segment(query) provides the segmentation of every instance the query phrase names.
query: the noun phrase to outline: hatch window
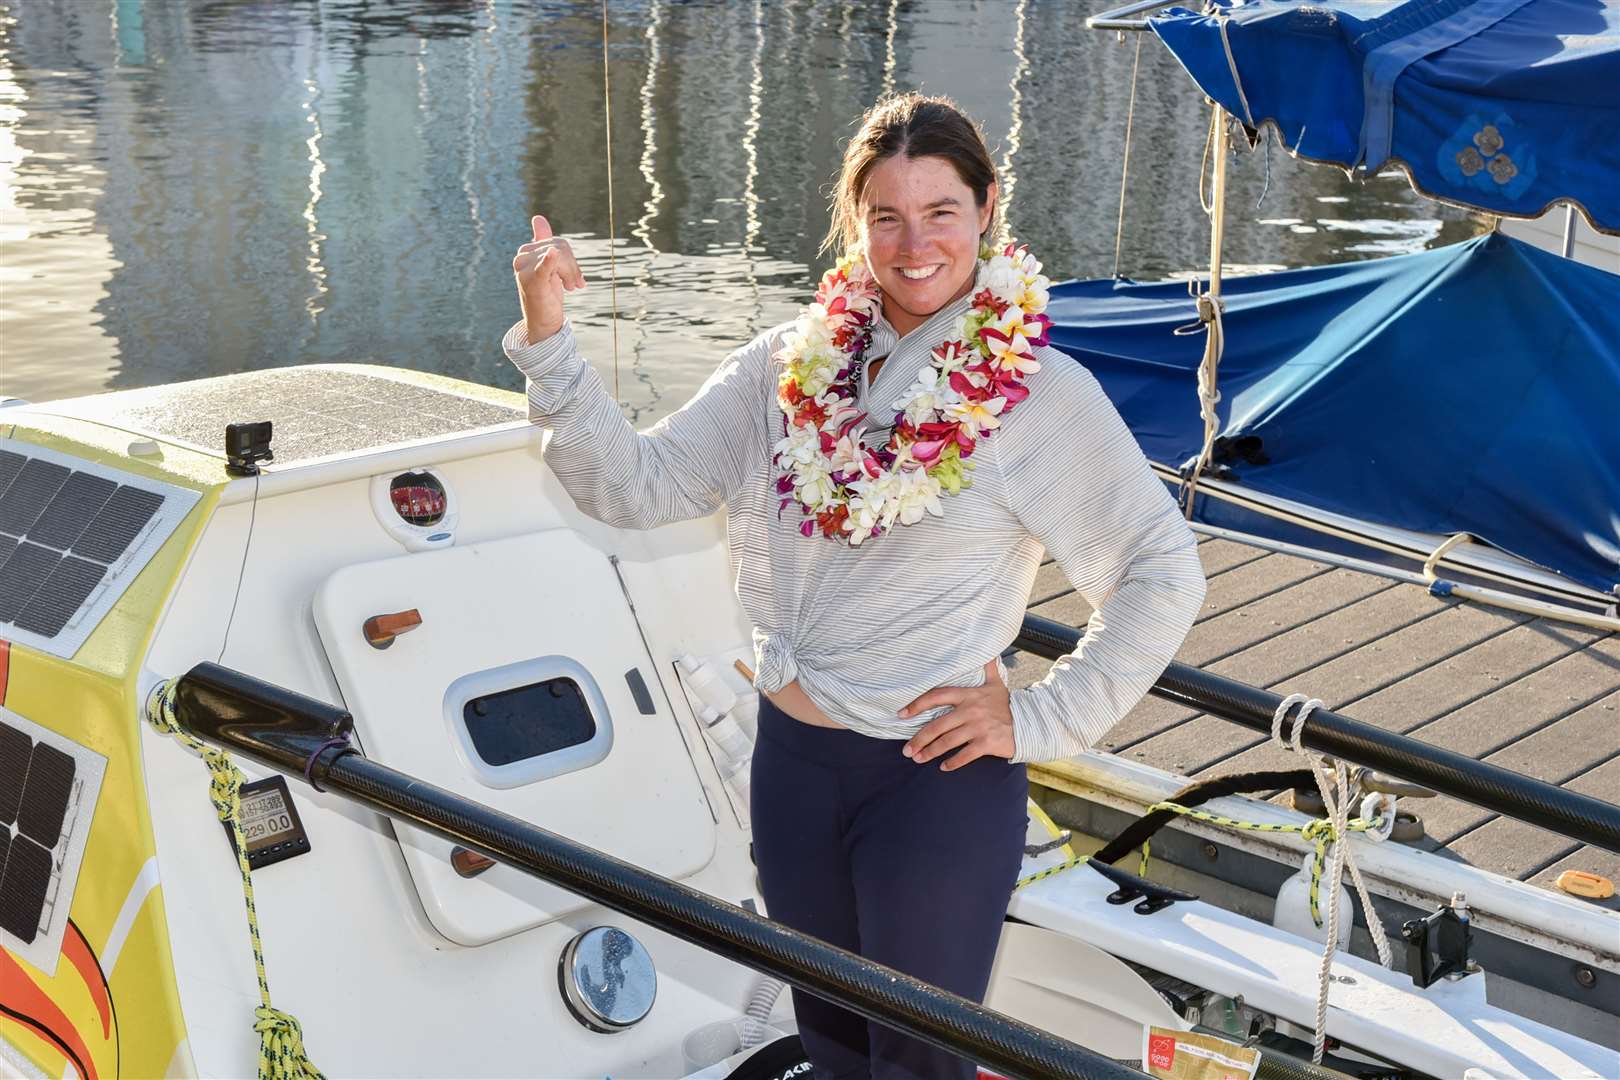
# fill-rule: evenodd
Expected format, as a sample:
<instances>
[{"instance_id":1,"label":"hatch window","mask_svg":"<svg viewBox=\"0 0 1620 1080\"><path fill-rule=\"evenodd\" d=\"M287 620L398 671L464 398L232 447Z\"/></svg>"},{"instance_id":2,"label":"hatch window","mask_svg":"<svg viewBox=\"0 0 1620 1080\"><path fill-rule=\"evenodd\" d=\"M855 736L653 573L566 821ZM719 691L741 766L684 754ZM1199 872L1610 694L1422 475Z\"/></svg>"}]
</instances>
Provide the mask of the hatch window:
<instances>
[{"instance_id":1,"label":"hatch window","mask_svg":"<svg viewBox=\"0 0 1620 1080\"><path fill-rule=\"evenodd\" d=\"M585 666L569 657L549 655L463 675L448 686L443 707L464 764L481 783L494 788L517 787L591 766L605 759L613 743L613 723L599 685Z\"/></svg>"},{"instance_id":2,"label":"hatch window","mask_svg":"<svg viewBox=\"0 0 1620 1080\"><path fill-rule=\"evenodd\" d=\"M486 765L503 766L589 742L596 735L596 725L585 697L578 684L571 678L559 677L473 698L463 706L463 719L474 749Z\"/></svg>"}]
</instances>

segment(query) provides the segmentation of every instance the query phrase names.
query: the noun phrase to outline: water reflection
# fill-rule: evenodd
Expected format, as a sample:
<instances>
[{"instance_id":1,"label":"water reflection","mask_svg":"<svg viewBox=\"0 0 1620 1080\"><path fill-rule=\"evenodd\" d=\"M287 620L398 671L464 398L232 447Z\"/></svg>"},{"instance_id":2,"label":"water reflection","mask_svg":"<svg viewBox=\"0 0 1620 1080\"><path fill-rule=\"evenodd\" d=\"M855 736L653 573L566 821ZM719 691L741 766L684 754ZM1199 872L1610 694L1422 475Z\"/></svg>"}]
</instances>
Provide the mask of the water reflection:
<instances>
[{"instance_id":1,"label":"water reflection","mask_svg":"<svg viewBox=\"0 0 1620 1080\"><path fill-rule=\"evenodd\" d=\"M316 0L289 3L123 0L46 4L0 0L0 391L37 399L292 363L358 360L426 369L517 388L495 341L516 314L509 259L538 211L575 239L594 286L571 303L586 349L610 381L614 370L606 167L611 153L616 211L620 390L628 412L645 422L678 405L725 352L791 314L807 295L826 221L826 192L851 120L888 86L950 93L982 121L1004 174L1003 210L1057 275L1107 275L1113 266L1120 163L1135 44L1084 30L1084 11L1060 0L871 0L865 3L612 1L606 44L613 114L611 147L603 111L601 8L567 2ZM1305 168L1279 154L1244 153L1232 163L1227 259L1234 267L1297 265L1421 248L1467 236L1472 223L1413 196L1399 179L1354 185L1332 170ZM1172 58L1151 40L1142 51L1120 269L1135 277L1162 277L1202 266L1208 229L1196 190L1207 112Z\"/></svg>"}]
</instances>

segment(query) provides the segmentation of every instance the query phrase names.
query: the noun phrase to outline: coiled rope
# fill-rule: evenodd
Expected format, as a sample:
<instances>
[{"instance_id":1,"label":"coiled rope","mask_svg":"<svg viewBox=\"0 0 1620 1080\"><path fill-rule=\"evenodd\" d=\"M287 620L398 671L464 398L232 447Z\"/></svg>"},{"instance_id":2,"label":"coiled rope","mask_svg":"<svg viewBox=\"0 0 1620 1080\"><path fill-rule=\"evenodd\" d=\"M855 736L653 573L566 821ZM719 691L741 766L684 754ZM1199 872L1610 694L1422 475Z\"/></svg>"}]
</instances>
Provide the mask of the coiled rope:
<instances>
[{"instance_id":1,"label":"coiled rope","mask_svg":"<svg viewBox=\"0 0 1620 1080\"><path fill-rule=\"evenodd\" d=\"M273 1007L265 967L247 853L247 844L240 825L240 791L245 777L224 751L209 745L181 730L174 712L175 680L165 680L154 687L147 700L146 719L159 733L170 735L202 758L210 773L209 797L219 817L230 828L241 878L250 939L258 982L260 1005L255 1009L253 1029L260 1035L259 1080L324 1080L323 1074L310 1062L302 1040L301 1028L294 1016Z\"/></svg>"}]
</instances>

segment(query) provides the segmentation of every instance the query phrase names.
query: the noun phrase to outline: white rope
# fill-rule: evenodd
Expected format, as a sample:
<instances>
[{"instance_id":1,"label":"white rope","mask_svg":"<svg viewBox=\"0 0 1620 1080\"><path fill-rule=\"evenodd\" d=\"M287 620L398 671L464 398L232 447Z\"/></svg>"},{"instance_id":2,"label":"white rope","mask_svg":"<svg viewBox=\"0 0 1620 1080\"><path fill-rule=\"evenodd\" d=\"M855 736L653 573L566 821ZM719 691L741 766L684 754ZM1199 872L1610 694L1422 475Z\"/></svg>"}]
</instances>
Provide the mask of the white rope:
<instances>
[{"instance_id":1,"label":"white rope","mask_svg":"<svg viewBox=\"0 0 1620 1080\"><path fill-rule=\"evenodd\" d=\"M1473 539L1468 532L1458 532L1449 537L1435 549L1425 562L1422 571L1424 579L1431 584L1437 580L1437 569L1439 564L1451 549L1461 543Z\"/></svg>"},{"instance_id":2,"label":"white rope","mask_svg":"<svg viewBox=\"0 0 1620 1080\"><path fill-rule=\"evenodd\" d=\"M1222 302L1217 298L1202 294L1199 298L1200 316L1206 328L1206 347L1197 374L1197 390L1200 414L1204 425L1203 444L1186 484L1183 500L1183 511L1188 520L1192 520L1194 497L1202 472L1210 460L1219 428L1218 404L1222 400L1218 386L1218 366L1224 351L1224 329L1222 321Z\"/></svg>"},{"instance_id":3,"label":"white rope","mask_svg":"<svg viewBox=\"0 0 1620 1080\"><path fill-rule=\"evenodd\" d=\"M1278 746L1307 758L1324 804L1324 814L1332 824L1326 923L1326 940L1319 968L1315 1034L1313 1044L1313 1063L1320 1064L1325 1051L1327 1010L1331 983L1332 961L1338 945L1340 918L1340 892L1347 867L1360 900L1381 966L1392 967L1392 951L1359 868L1350 852L1348 829L1350 798L1348 768L1335 760L1331 771L1324 767L1322 756L1306 750L1302 742L1306 718L1324 703L1302 694L1290 694L1279 703L1272 718L1271 739ZM1384 823L1372 839L1385 840L1393 829L1396 802L1392 796L1364 800L1361 812L1364 820L1371 820L1370 813L1382 802ZM1285 719L1296 704L1299 708L1285 733Z\"/></svg>"},{"instance_id":4,"label":"white rope","mask_svg":"<svg viewBox=\"0 0 1620 1080\"><path fill-rule=\"evenodd\" d=\"M1219 427L1217 407L1221 398L1218 388L1218 366L1224 351L1224 328L1222 320L1221 270L1226 184L1227 116L1220 105L1213 107L1210 134L1206 142L1206 163L1213 147L1213 192L1206 203L1203 194L1203 165L1200 174L1200 200L1211 219L1211 264L1208 290L1197 299L1199 321L1206 331L1206 345L1197 375L1197 389L1204 432L1202 447L1181 493L1182 509L1187 520L1192 521L1198 482L1210 459Z\"/></svg>"},{"instance_id":5,"label":"white rope","mask_svg":"<svg viewBox=\"0 0 1620 1080\"><path fill-rule=\"evenodd\" d=\"M1218 17L1218 24L1220 35L1233 83L1244 111L1245 122L1250 129L1256 126L1242 83L1231 47L1228 35L1229 17Z\"/></svg>"},{"instance_id":6,"label":"white rope","mask_svg":"<svg viewBox=\"0 0 1620 1080\"><path fill-rule=\"evenodd\" d=\"M1212 116L1211 124L1207 134L1200 169L1199 197L1201 206L1207 216L1213 213L1213 207L1212 203L1205 193L1205 181L1208 171L1212 145L1215 139L1216 127L1219 115L1219 107L1217 106Z\"/></svg>"}]
</instances>

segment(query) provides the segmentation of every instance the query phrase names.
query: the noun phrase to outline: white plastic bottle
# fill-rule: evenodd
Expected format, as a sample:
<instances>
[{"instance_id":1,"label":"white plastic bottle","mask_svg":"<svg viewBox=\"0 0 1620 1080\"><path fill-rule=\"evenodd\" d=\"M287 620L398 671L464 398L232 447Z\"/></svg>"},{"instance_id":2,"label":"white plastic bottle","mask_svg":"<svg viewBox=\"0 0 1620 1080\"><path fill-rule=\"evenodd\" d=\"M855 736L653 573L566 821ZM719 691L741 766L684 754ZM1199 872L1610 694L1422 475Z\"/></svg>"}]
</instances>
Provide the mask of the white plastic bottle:
<instances>
[{"instance_id":1,"label":"white plastic bottle","mask_svg":"<svg viewBox=\"0 0 1620 1080\"><path fill-rule=\"evenodd\" d=\"M752 757L753 743L742 728L729 714L721 713L711 707L705 707L700 714L706 735L717 750L728 762L739 764L745 763Z\"/></svg>"},{"instance_id":2,"label":"white plastic bottle","mask_svg":"<svg viewBox=\"0 0 1620 1080\"><path fill-rule=\"evenodd\" d=\"M737 695L714 664L700 660L692 655L683 655L676 660L688 687L696 694L702 703L721 713L729 712L737 703Z\"/></svg>"}]
</instances>

